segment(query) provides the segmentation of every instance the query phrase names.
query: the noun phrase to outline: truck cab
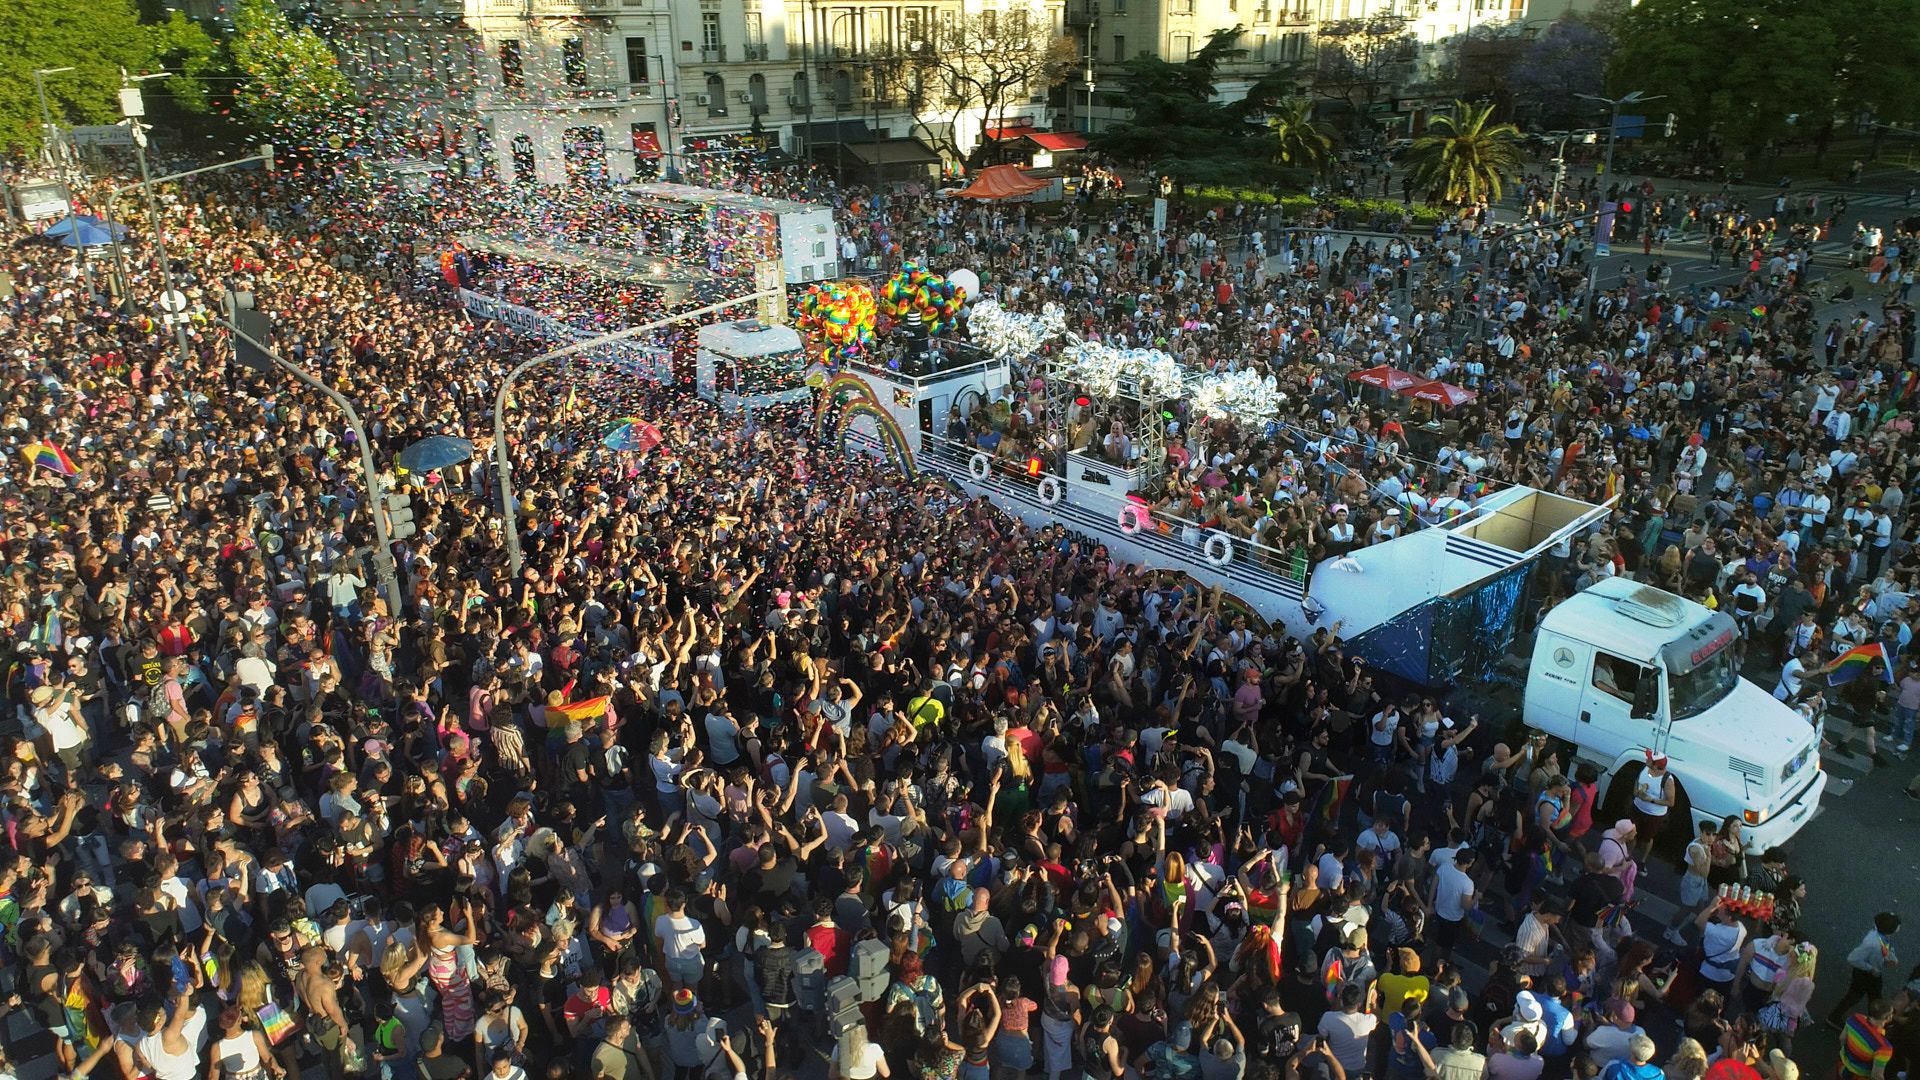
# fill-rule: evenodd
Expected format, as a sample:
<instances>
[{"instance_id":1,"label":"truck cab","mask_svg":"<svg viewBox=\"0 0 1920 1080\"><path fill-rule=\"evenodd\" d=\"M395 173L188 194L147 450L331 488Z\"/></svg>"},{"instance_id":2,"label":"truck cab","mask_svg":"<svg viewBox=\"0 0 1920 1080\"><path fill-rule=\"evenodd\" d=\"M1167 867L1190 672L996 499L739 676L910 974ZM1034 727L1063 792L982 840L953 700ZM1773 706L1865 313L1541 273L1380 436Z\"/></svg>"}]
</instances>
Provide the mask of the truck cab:
<instances>
[{"instance_id":1,"label":"truck cab","mask_svg":"<svg viewBox=\"0 0 1920 1080\"><path fill-rule=\"evenodd\" d=\"M1644 584L1611 577L1552 608L1543 621L1534 646L1525 693L1524 718L1528 727L1574 744L1574 759L1595 764L1603 776L1603 805L1624 810L1649 753L1665 753L1679 789L1675 823L1685 819L1690 837L1694 822L1739 817L1748 850L1759 852L1787 841L1812 817L1828 779L1819 761L1817 732L1796 712L1738 674L1737 626L1730 616Z\"/></svg>"}]
</instances>

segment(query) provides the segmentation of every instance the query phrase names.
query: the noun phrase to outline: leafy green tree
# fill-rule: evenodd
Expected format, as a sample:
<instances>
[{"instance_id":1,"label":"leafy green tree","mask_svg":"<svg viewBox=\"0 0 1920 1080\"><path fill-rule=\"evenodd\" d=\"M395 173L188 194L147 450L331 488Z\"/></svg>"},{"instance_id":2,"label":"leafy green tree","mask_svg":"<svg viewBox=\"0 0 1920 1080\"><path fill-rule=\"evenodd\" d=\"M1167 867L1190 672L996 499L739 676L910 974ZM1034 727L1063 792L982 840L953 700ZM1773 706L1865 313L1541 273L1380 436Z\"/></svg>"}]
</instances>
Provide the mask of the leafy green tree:
<instances>
[{"instance_id":1,"label":"leafy green tree","mask_svg":"<svg viewBox=\"0 0 1920 1080\"><path fill-rule=\"evenodd\" d=\"M1648 89L1666 95L1665 107L1675 112L1683 138L1715 142L1751 156L1762 151L1770 141L1790 137L1807 138L1823 153L1837 125L1864 113L1887 123L1920 119L1920 85L1911 76L1920 60L1920 0L1839 0L1815 6L1796 6L1778 0L1739 4L1731 0L1645 0L1617 18L1615 47L1609 62L1610 82L1618 89Z\"/></svg>"},{"instance_id":2,"label":"leafy green tree","mask_svg":"<svg viewBox=\"0 0 1920 1080\"><path fill-rule=\"evenodd\" d=\"M331 47L308 27L295 28L272 0L240 0L234 12L234 33L228 45L235 65L245 78L233 97L236 108L249 123L298 156L333 157L367 135L365 114Z\"/></svg>"},{"instance_id":3,"label":"leafy green tree","mask_svg":"<svg viewBox=\"0 0 1920 1080\"><path fill-rule=\"evenodd\" d=\"M76 70L47 76L44 81L50 108L57 124L103 124L120 120L117 94L123 68L130 73L173 72L176 77L144 87L151 106L171 104L189 112L206 109L206 87L195 78L210 71L216 48L202 29L178 13L162 13L161 22L143 23L132 0L3 0L0 9L0 148L17 151L38 146L42 139L42 120L33 77L34 70L71 66Z\"/></svg>"},{"instance_id":4,"label":"leafy green tree","mask_svg":"<svg viewBox=\"0 0 1920 1080\"><path fill-rule=\"evenodd\" d=\"M1435 118L1406 155L1415 189L1424 193L1429 202L1455 206L1499 199L1507 176L1520 170L1523 164L1519 131L1511 124L1493 122L1494 107L1455 102L1453 115Z\"/></svg>"},{"instance_id":5,"label":"leafy green tree","mask_svg":"<svg viewBox=\"0 0 1920 1080\"><path fill-rule=\"evenodd\" d=\"M1190 185L1241 187L1267 184L1285 173L1276 142L1265 118L1286 100L1291 79L1279 70L1255 82L1243 99L1229 103L1214 100L1218 65L1237 52L1235 43L1243 30L1237 27L1216 32L1190 59L1177 63L1144 56L1127 62L1122 95L1131 108L1128 121L1093 137L1092 146L1112 158L1161 173L1182 189Z\"/></svg>"},{"instance_id":6,"label":"leafy green tree","mask_svg":"<svg viewBox=\"0 0 1920 1080\"><path fill-rule=\"evenodd\" d=\"M1318 171L1326 162L1335 142L1314 116L1312 103L1303 99L1291 98L1282 102L1267 114L1266 122L1275 160L1284 165Z\"/></svg>"}]
</instances>

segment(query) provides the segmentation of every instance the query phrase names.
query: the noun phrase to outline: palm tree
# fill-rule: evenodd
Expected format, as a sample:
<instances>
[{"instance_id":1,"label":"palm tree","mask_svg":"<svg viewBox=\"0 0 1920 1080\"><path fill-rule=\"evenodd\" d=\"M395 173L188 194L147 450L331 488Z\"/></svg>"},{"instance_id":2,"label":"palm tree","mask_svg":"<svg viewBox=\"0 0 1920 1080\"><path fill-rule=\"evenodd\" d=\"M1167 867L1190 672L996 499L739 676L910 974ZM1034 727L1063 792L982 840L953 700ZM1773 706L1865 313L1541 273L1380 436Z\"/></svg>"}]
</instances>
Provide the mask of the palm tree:
<instances>
[{"instance_id":1,"label":"palm tree","mask_svg":"<svg viewBox=\"0 0 1920 1080\"><path fill-rule=\"evenodd\" d=\"M1289 97L1270 110L1267 119L1268 135L1275 161L1282 165L1316 171L1326 162L1334 142L1314 118L1312 102L1302 99Z\"/></svg>"},{"instance_id":2,"label":"palm tree","mask_svg":"<svg viewBox=\"0 0 1920 1080\"><path fill-rule=\"evenodd\" d=\"M1415 186L1425 192L1429 201L1454 206L1499 199L1506 176L1521 168L1520 132L1511 124L1492 122L1493 105L1475 106L1456 100L1453 115L1432 120L1425 135L1415 141L1407 156Z\"/></svg>"}]
</instances>

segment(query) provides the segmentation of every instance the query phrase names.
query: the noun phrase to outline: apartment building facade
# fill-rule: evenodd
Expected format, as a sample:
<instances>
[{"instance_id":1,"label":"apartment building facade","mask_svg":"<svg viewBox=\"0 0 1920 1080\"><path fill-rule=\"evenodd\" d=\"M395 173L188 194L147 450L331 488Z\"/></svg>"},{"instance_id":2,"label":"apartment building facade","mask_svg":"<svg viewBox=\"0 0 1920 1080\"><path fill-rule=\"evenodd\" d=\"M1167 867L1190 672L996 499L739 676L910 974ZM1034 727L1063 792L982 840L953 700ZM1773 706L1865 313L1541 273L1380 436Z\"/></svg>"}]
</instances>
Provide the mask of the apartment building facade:
<instances>
[{"instance_id":1,"label":"apartment building facade","mask_svg":"<svg viewBox=\"0 0 1920 1080\"><path fill-rule=\"evenodd\" d=\"M556 183L587 174L617 181L698 172L704 160L773 148L843 166L855 177L867 166L888 179L936 171L942 161L933 148L979 128L978 118L956 117L944 105L928 64L909 62L936 49L941 32L983 4L1030 7L1059 26L1057 0L826 0L324 0L323 24L349 76L369 103L391 147L448 168L520 182ZM1045 121L1044 98L1007 110L1007 122Z\"/></svg>"}]
</instances>

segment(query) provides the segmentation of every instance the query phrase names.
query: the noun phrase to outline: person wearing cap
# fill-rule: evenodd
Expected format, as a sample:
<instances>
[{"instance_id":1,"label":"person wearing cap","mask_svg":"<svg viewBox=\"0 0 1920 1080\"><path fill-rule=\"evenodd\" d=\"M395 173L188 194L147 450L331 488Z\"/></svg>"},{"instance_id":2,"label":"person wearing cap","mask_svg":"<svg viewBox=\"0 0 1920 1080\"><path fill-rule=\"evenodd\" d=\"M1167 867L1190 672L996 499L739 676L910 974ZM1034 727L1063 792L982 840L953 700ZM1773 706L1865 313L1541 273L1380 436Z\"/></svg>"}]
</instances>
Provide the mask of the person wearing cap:
<instances>
[{"instance_id":1,"label":"person wearing cap","mask_svg":"<svg viewBox=\"0 0 1920 1080\"><path fill-rule=\"evenodd\" d=\"M53 686L44 684L33 689L29 696L31 726L27 726L27 732L46 758L57 758L67 769L69 786L75 784L74 778L83 761L88 758L91 735L87 722L79 709L77 692L71 685Z\"/></svg>"},{"instance_id":2,"label":"person wearing cap","mask_svg":"<svg viewBox=\"0 0 1920 1080\"><path fill-rule=\"evenodd\" d=\"M1587 1033L1585 1046L1589 1058L1604 1071L1613 1061L1631 1062L1631 1042L1637 1037L1645 1038L1645 1031L1636 1024L1637 1012L1632 1003L1624 999L1614 998L1607 1002L1602 1014L1605 1022Z\"/></svg>"},{"instance_id":3,"label":"person wearing cap","mask_svg":"<svg viewBox=\"0 0 1920 1080\"><path fill-rule=\"evenodd\" d=\"M1624 1057L1616 1058L1602 1067L1599 1080L1662 1080L1666 1073L1651 1061L1657 1052L1654 1040L1642 1031L1627 1036Z\"/></svg>"},{"instance_id":4,"label":"person wearing cap","mask_svg":"<svg viewBox=\"0 0 1920 1080\"><path fill-rule=\"evenodd\" d=\"M1636 779L1632 801L1632 816L1637 847L1636 857L1643 862L1649 857L1655 840L1677 801L1677 783L1668 770L1668 757L1662 752L1648 751L1644 768Z\"/></svg>"}]
</instances>

